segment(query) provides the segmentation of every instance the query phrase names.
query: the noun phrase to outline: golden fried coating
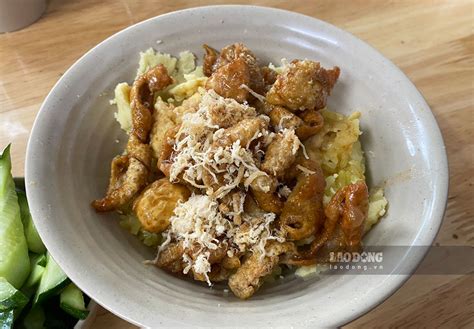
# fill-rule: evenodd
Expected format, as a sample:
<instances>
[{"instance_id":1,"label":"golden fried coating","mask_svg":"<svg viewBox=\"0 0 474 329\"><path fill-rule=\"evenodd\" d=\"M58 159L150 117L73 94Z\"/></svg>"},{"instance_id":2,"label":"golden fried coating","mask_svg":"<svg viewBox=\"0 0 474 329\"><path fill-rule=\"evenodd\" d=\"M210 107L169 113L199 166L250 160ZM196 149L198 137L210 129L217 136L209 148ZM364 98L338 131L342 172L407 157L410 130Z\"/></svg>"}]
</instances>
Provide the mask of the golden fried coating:
<instances>
[{"instance_id":1,"label":"golden fried coating","mask_svg":"<svg viewBox=\"0 0 474 329\"><path fill-rule=\"evenodd\" d=\"M250 107L244 106L231 99L226 99L228 100L211 102L208 106L208 116L212 125L215 125L225 129L233 126L237 124L241 121L245 119L255 118L256 112L254 108Z\"/></svg>"},{"instance_id":2,"label":"golden fried coating","mask_svg":"<svg viewBox=\"0 0 474 329\"><path fill-rule=\"evenodd\" d=\"M165 88L173 82L172 78L168 74L166 68L162 65L158 65L145 73L136 80L133 85L130 94L132 113L132 128L127 147L127 155L115 158L112 162L111 176L108 189L106 195L103 199L96 200L92 202L92 207L101 212L114 210L127 204L146 186L150 172L151 166L152 150L148 144L149 134L153 124L152 111L153 92L158 91Z\"/></svg>"},{"instance_id":3,"label":"golden fried coating","mask_svg":"<svg viewBox=\"0 0 474 329\"><path fill-rule=\"evenodd\" d=\"M266 88L274 84L277 78L278 74L272 69L266 66L264 66L260 68L264 82Z\"/></svg>"},{"instance_id":4,"label":"golden fried coating","mask_svg":"<svg viewBox=\"0 0 474 329\"><path fill-rule=\"evenodd\" d=\"M218 51L204 44L203 72L208 78L198 78L202 87L191 97L164 101L157 95L166 95L167 87L176 82L161 63L136 79L130 91L132 126L124 155L114 158L111 165L111 176L105 198L91 202L96 211L131 210L136 216L143 231L164 235L165 241L160 245L154 264L166 271L208 283L226 281L237 298L246 299L252 296L279 265L307 265L325 261L331 251L359 250L368 209L368 187L361 181L338 190L324 210L323 203L326 181L319 163L303 157L302 141L319 134L325 123L319 110L326 106L327 99L339 77L340 68L324 69L318 61L294 60L281 71L260 66L255 55L243 43L234 43ZM188 66L178 62L180 82ZM185 87L190 82L185 74ZM164 176L156 171L155 164ZM308 238L315 238L307 245Z\"/></svg>"},{"instance_id":5,"label":"golden fried coating","mask_svg":"<svg viewBox=\"0 0 474 329\"><path fill-rule=\"evenodd\" d=\"M125 156L116 156L111 163L111 175L106 195L104 198L92 201L92 207L98 212L104 212L116 209L127 204L147 183L148 169L145 165L136 158Z\"/></svg>"},{"instance_id":6,"label":"golden fried coating","mask_svg":"<svg viewBox=\"0 0 474 329\"><path fill-rule=\"evenodd\" d=\"M271 274L275 266L279 263L280 255L287 253L294 253L295 248L292 243L280 243L272 241L266 245L266 255L262 257L261 253L254 253L247 259L243 262L242 266L237 269L236 273L230 276L228 284L233 293L238 297L242 299L247 299L253 295L260 287L263 283L263 279L270 274Z\"/></svg>"},{"instance_id":7,"label":"golden fried coating","mask_svg":"<svg viewBox=\"0 0 474 329\"><path fill-rule=\"evenodd\" d=\"M302 111L306 109L320 109L325 107L327 98L339 76L340 70L337 66L330 70L327 70L321 67L319 62L307 60L302 61L298 60L294 60L284 72L278 76L272 87L266 95L266 99L270 104L283 106L292 111Z\"/></svg>"},{"instance_id":8,"label":"golden fried coating","mask_svg":"<svg viewBox=\"0 0 474 329\"><path fill-rule=\"evenodd\" d=\"M241 265L240 259L237 255L230 257L226 255L222 260L221 264L223 268L230 270L233 270L239 268Z\"/></svg>"},{"instance_id":9,"label":"golden fried coating","mask_svg":"<svg viewBox=\"0 0 474 329\"><path fill-rule=\"evenodd\" d=\"M245 89L240 87L243 85L248 85L250 81L250 75L248 66L244 60L240 58L218 68L206 82L206 89L213 89L218 94L226 98L231 98L236 100L237 102L242 103L247 100L248 94L249 92Z\"/></svg>"},{"instance_id":10,"label":"golden fried coating","mask_svg":"<svg viewBox=\"0 0 474 329\"><path fill-rule=\"evenodd\" d=\"M368 188L364 181L359 182L348 185L339 190L332 198L325 210L325 218L324 226L321 232L317 234L315 239L311 244L309 249L302 252L297 256L294 257L287 263L295 265L308 265L316 263L320 257L322 262L330 251L338 251L342 250L355 251L360 250L364 224L367 217L368 207Z\"/></svg>"},{"instance_id":11,"label":"golden fried coating","mask_svg":"<svg viewBox=\"0 0 474 329\"><path fill-rule=\"evenodd\" d=\"M258 177L254 180L252 182L250 185L252 190L254 191L258 191L266 193L272 193L276 190L278 182L276 178L270 175L266 174Z\"/></svg>"},{"instance_id":12,"label":"golden fried coating","mask_svg":"<svg viewBox=\"0 0 474 329\"><path fill-rule=\"evenodd\" d=\"M256 136L259 132L268 127L268 121L260 117L253 117L255 118L244 119L239 122L233 126L224 130L224 132L220 138L213 144L213 147L222 147L231 146L234 142L239 141L242 147L246 147Z\"/></svg>"},{"instance_id":13,"label":"golden fried coating","mask_svg":"<svg viewBox=\"0 0 474 329\"><path fill-rule=\"evenodd\" d=\"M185 265L182 259L183 258L184 248L182 243L171 243L162 250L159 255L156 261L156 266L157 266L166 270L173 273L179 273L183 271Z\"/></svg>"},{"instance_id":14,"label":"golden fried coating","mask_svg":"<svg viewBox=\"0 0 474 329\"><path fill-rule=\"evenodd\" d=\"M253 197L258 205L258 207L267 212L271 212L279 215L282 211L283 206L283 202L278 195L274 192L263 192L257 189L252 188L252 193Z\"/></svg>"},{"instance_id":15,"label":"golden fried coating","mask_svg":"<svg viewBox=\"0 0 474 329\"><path fill-rule=\"evenodd\" d=\"M240 258L238 256L234 256L230 257L226 255L220 262L216 262L212 265L211 270L208 276L209 276L210 281L215 282L219 282L228 280L231 275L241 266ZM199 281L205 281L204 279Z\"/></svg>"},{"instance_id":16,"label":"golden fried coating","mask_svg":"<svg viewBox=\"0 0 474 329\"><path fill-rule=\"evenodd\" d=\"M155 105L155 110L153 114L154 120L153 126L150 135L150 145L153 151L154 157L160 161L160 156L166 134L167 131L175 126L176 116L174 112L174 106L159 99Z\"/></svg>"},{"instance_id":17,"label":"golden fried coating","mask_svg":"<svg viewBox=\"0 0 474 329\"><path fill-rule=\"evenodd\" d=\"M299 115L303 122L296 130L296 135L303 141L316 134L321 130L324 124L324 119L322 115L317 111L313 109L309 109L304 111Z\"/></svg>"},{"instance_id":18,"label":"golden fried coating","mask_svg":"<svg viewBox=\"0 0 474 329\"><path fill-rule=\"evenodd\" d=\"M273 105L266 103L269 113L270 121L271 125L277 129L295 129L295 130L304 124L303 120L299 117L290 111L281 106Z\"/></svg>"},{"instance_id":19,"label":"golden fried coating","mask_svg":"<svg viewBox=\"0 0 474 329\"><path fill-rule=\"evenodd\" d=\"M327 206L325 211L327 219L330 223L340 222L345 244L349 250L358 250L361 245L364 223L367 217L368 209L368 190L367 185L362 181L344 187L335 194Z\"/></svg>"},{"instance_id":20,"label":"golden fried coating","mask_svg":"<svg viewBox=\"0 0 474 329\"><path fill-rule=\"evenodd\" d=\"M259 207L265 211L280 214L283 207L283 202L279 196L275 193L278 181L277 178L281 178L285 175L285 171L295 162L296 153L299 147L299 141L293 130L289 130L281 134L277 134L267 148L264 159L261 165L260 169L268 174L268 176L260 176L251 183L251 190L254 198Z\"/></svg>"},{"instance_id":21,"label":"golden fried coating","mask_svg":"<svg viewBox=\"0 0 474 329\"><path fill-rule=\"evenodd\" d=\"M203 62L203 72L208 78L212 74L214 70L214 66L219 56L219 52L213 48L205 44L204 43L203 47L205 51L205 54Z\"/></svg>"},{"instance_id":22,"label":"golden fried coating","mask_svg":"<svg viewBox=\"0 0 474 329\"><path fill-rule=\"evenodd\" d=\"M187 99L183 100L182 104L178 106L173 109L174 115L174 119L175 123L179 125L180 124L182 123L183 116L188 113L192 113L197 111L202 98L201 94L198 92L193 95Z\"/></svg>"},{"instance_id":23,"label":"golden fried coating","mask_svg":"<svg viewBox=\"0 0 474 329\"><path fill-rule=\"evenodd\" d=\"M211 270L208 274L208 276L211 282L220 282L228 280L229 276L233 273L233 271L225 268L220 264L216 264L212 265ZM194 277L196 280L201 281L206 281L205 277L201 274L202 275L198 275L198 279L196 279L196 274Z\"/></svg>"},{"instance_id":24,"label":"golden fried coating","mask_svg":"<svg viewBox=\"0 0 474 329\"><path fill-rule=\"evenodd\" d=\"M165 134L162 141L162 145L160 151L158 167L163 173L167 177L171 176L170 175L171 162L170 160L173 150L173 145L175 138L180 126L175 126L168 129Z\"/></svg>"},{"instance_id":25,"label":"golden fried coating","mask_svg":"<svg viewBox=\"0 0 474 329\"><path fill-rule=\"evenodd\" d=\"M265 92L265 84L261 70L258 65L256 57L251 50L241 43L236 43L225 47L221 51L220 56L217 60L215 66L217 68L232 62L238 59L244 60L247 65L249 71L249 75L250 81L247 85L254 91L261 94Z\"/></svg>"},{"instance_id":26,"label":"golden fried coating","mask_svg":"<svg viewBox=\"0 0 474 329\"><path fill-rule=\"evenodd\" d=\"M291 167L296 158L296 154L299 148L300 144L298 137L295 134L293 130L287 130L282 133L277 134L268 146L266 150L264 159L261 166L261 170L279 179L283 177L287 169Z\"/></svg>"},{"instance_id":27,"label":"golden fried coating","mask_svg":"<svg viewBox=\"0 0 474 329\"><path fill-rule=\"evenodd\" d=\"M143 228L147 231L155 233L160 233L167 229L170 223L170 219L178 202L183 202L187 200L191 194L187 187L183 185L170 183L167 178L162 178L154 182L145 189L134 202L133 209Z\"/></svg>"},{"instance_id":28,"label":"golden fried coating","mask_svg":"<svg viewBox=\"0 0 474 329\"><path fill-rule=\"evenodd\" d=\"M310 160L303 159L297 163L297 167L302 166L311 172L306 172L300 171L298 175L296 184L284 205L280 218L281 227L287 234L287 239L295 241L307 238L315 234L324 221L323 201L323 197L325 186L325 179L322 170L318 164Z\"/></svg>"},{"instance_id":29,"label":"golden fried coating","mask_svg":"<svg viewBox=\"0 0 474 329\"><path fill-rule=\"evenodd\" d=\"M157 266L173 273L178 273L182 272L188 264L183 260L183 255L186 255L195 262L195 254L202 248L198 245L195 245L189 249L183 247L183 242L171 243L164 248L159 254L155 264ZM220 243L216 249L206 249L209 254L208 260L212 267L213 271L207 274L212 281L219 281L226 280L233 270L240 266L240 261L238 259L227 257L228 244L224 243ZM197 272L191 267L187 273L195 280L200 281L207 281L206 275Z\"/></svg>"},{"instance_id":30,"label":"golden fried coating","mask_svg":"<svg viewBox=\"0 0 474 329\"><path fill-rule=\"evenodd\" d=\"M151 166L152 156L152 150L150 145L141 143L137 136L132 134L129 138L126 148L127 156L130 158L134 158L138 160L149 170Z\"/></svg>"},{"instance_id":31,"label":"golden fried coating","mask_svg":"<svg viewBox=\"0 0 474 329\"><path fill-rule=\"evenodd\" d=\"M271 125L279 129L295 129L296 134L301 141L305 140L319 132L322 128L324 124L324 120L321 114L315 110L306 110L296 115L283 107L269 104L266 106L270 109L269 116Z\"/></svg>"},{"instance_id":32,"label":"golden fried coating","mask_svg":"<svg viewBox=\"0 0 474 329\"><path fill-rule=\"evenodd\" d=\"M147 143L149 135L153 122L152 114L153 100L153 93L156 91L160 91L173 83L173 79L169 76L165 67L161 64L160 64L141 75L134 83L130 92L130 97L132 112L132 134L135 134L143 143Z\"/></svg>"}]
</instances>

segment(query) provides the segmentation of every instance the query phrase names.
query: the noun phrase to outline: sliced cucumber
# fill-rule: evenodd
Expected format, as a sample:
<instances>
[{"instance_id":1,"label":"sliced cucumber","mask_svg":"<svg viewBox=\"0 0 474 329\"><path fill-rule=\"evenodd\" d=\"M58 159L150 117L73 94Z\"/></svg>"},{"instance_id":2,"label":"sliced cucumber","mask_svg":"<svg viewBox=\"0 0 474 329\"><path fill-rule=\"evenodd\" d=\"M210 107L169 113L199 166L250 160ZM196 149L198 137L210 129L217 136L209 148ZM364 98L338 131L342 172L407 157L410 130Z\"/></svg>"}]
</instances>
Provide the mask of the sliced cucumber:
<instances>
[{"instance_id":1,"label":"sliced cucumber","mask_svg":"<svg viewBox=\"0 0 474 329\"><path fill-rule=\"evenodd\" d=\"M0 277L3 277L15 287L20 288L28 276L30 268L29 261L27 243L24 234L23 226L21 220L19 207L13 179L11 173L10 146L8 146L0 157Z\"/></svg>"},{"instance_id":2,"label":"sliced cucumber","mask_svg":"<svg viewBox=\"0 0 474 329\"><path fill-rule=\"evenodd\" d=\"M46 249L34 225L30 212L27 200L26 194L22 191L17 191L18 201L20 208L21 217L24 228L26 238L29 250L36 253L41 254L45 253Z\"/></svg>"},{"instance_id":3,"label":"sliced cucumber","mask_svg":"<svg viewBox=\"0 0 474 329\"><path fill-rule=\"evenodd\" d=\"M0 328L3 329L9 329L13 328L14 316L14 311L12 308L11 310L5 311L0 311Z\"/></svg>"},{"instance_id":4,"label":"sliced cucumber","mask_svg":"<svg viewBox=\"0 0 474 329\"><path fill-rule=\"evenodd\" d=\"M43 329L44 327L45 319L46 321L45 313L41 305L37 305L30 309L30 310L23 320L23 327L26 329Z\"/></svg>"},{"instance_id":5,"label":"sliced cucumber","mask_svg":"<svg viewBox=\"0 0 474 329\"><path fill-rule=\"evenodd\" d=\"M24 285L22 289L27 289L33 287L39 283L43 274L44 274L45 268L45 267L38 265L34 265L27 280Z\"/></svg>"},{"instance_id":6,"label":"sliced cucumber","mask_svg":"<svg viewBox=\"0 0 474 329\"><path fill-rule=\"evenodd\" d=\"M34 267L32 266L37 265L44 267L46 266L47 260L46 254L41 254L31 253L29 254L30 262L30 267Z\"/></svg>"},{"instance_id":7,"label":"sliced cucumber","mask_svg":"<svg viewBox=\"0 0 474 329\"><path fill-rule=\"evenodd\" d=\"M60 295L60 307L66 312L72 316L78 319L85 319L89 313L85 306L84 297L82 291L75 285L72 283L62 291Z\"/></svg>"},{"instance_id":8,"label":"sliced cucumber","mask_svg":"<svg viewBox=\"0 0 474 329\"><path fill-rule=\"evenodd\" d=\"M70 281L66 275L53 259L49 253L47 255L47 262L45 270L41 278L38 289L35 296L33 304L37 304L40 303L49 297L59 292L68 285Z\"/></svg>"},{"instance_id":9,"label":"sliced cucumber","mask_svg":"<svg viewBox=\"0 0 474 329\"><path fill-rule=\"evenodd\" d=\"M31 288L35 286L39 283L44 272L47 260L46 255L42 254L41 255L32 253L30 255L30 274L22 288L22 290L27 295L29 294L26 292L31 292Z\"/></svg>"},{"instance_id":10,"label":"sliced cucumber","mask_svg":"<svg viewBox=\"0 0 474 329\"><path fill-rule=\"evenodd\" d=\"M22 292L18 290L14 287L4 278L0 276L0 311L5 311L11 309L20 308L24 306L28 303L28 299Z\"/></svg>"}]
</instances>

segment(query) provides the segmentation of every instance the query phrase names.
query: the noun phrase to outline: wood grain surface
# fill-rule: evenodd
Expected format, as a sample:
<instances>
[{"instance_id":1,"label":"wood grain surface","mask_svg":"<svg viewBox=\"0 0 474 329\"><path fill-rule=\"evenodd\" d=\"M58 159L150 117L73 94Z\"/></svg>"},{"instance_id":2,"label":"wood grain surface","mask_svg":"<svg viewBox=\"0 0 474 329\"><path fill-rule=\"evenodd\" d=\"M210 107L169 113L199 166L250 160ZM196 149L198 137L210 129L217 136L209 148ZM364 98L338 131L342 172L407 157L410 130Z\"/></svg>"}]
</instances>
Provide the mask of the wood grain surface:
<instances>
[{"instance_id":1,"label":"wood grain surface","mask_svg":"<svg viewBox=\"0 0 474 329\"><path fill-rule=\"evenodd\" d=\"M28 135L41 103L61 74L90 48L121 29L145 19L175 10L208 4L241 3L276 7L294 11L324 20L350 32L372 45L401 68L423 94L435 115L444 136L450 164L450 190L446 215L435 243L441 245L474 245L473 203L474 141L474 13L474 2L457 0L443 1L414 0L410 1L317 1L303 0L281 1L249 1L119 0L52 0L42 18L34 24L20 31L0 35L0 148L11 142L14 165L13 174L22 176ZM474 328L474 279L472 273L468 275L414 275L394 294L383 303L365 315L345 326L347 328L387 327ZM102 309L92 328L132 328L133 326Z\"/></svg>"}]
</instances>

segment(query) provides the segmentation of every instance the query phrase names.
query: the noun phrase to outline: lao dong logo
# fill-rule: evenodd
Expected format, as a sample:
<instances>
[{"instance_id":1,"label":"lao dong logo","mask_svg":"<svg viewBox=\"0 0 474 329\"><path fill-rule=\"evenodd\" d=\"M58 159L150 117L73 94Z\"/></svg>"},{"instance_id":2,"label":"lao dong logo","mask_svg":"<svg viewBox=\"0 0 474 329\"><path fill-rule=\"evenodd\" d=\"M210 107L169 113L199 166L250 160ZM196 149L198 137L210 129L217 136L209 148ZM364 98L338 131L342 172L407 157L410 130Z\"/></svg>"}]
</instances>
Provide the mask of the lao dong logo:
<instances>
[{"instance_id":1,"label":"lao dong logo","mask_svg":"<svg viewBox=\"0 0 474 329\"><path fill-rule=\"evenodd\" d=\"M381 263L383 260L383 252L374 252L370 251L368 252L361 252L363 253L355 252L330 252L330 257L329 261L332 263L360 263L358 262L367 263Z\"/></svg>"}]
</instances>

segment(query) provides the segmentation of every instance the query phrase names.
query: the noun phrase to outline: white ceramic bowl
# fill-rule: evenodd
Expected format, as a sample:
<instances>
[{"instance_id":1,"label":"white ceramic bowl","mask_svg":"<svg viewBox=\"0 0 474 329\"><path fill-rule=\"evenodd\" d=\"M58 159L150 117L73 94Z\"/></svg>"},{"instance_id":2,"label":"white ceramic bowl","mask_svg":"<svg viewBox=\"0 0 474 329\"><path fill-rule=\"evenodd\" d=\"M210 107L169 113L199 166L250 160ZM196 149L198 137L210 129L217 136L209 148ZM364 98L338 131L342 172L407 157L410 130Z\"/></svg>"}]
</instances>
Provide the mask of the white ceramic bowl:
<instances>
[{"instance_id":1,"label":"white ceramic bowl","mask_svg":"<svg viewBox=\"0 0 474 329\"><path fill-rule=\"evenodd\" d=\"M174 54L187 49L202 57L201 44L206 43L217 48L238 41L244 41L263 62L278 62L281 57L317 59L327 66L337 65L341 67L342 75L329 101L329 108L345 113L357 110L362 112L363 147L367 153L368 175L372 186L386 182L386 195L390 204L388 214L367 236L365 242L372 245L429 245L436 234L443 216L447 194L448 175L446 155L440 131L428 106L414 86L398 68L372 48L348 33L321 21L294 13L274 9L246 6L216 6L190 9L159 16L130 27L99 44L73 65L62 77L45 100L36 120L29 140L26 164L27 191L33 217L40 234L50 252L73 281L90 296L106 308L135 324L146 326L184 327L188 326L305 327L337 326L347 322L369 310L389 296L407 279L409 275L395 275L399 266L413 271L424 256L408 248L391 275L344 275L326 276L320 280L291 279L282 284L262 290L248 301L242 301L223 294L221 288L210 289L203 285L173 277L157 268L142 265L142 260L153 258L153 253L118 226L116 214L103 215L95 213L89 205L91 200L103 194L107 184L110 160L123 149L126 139L113 117L112 108L108 103L116 83L133 79L137 65L138 52L151 47Z\"/></svg>"}]
</instances>

